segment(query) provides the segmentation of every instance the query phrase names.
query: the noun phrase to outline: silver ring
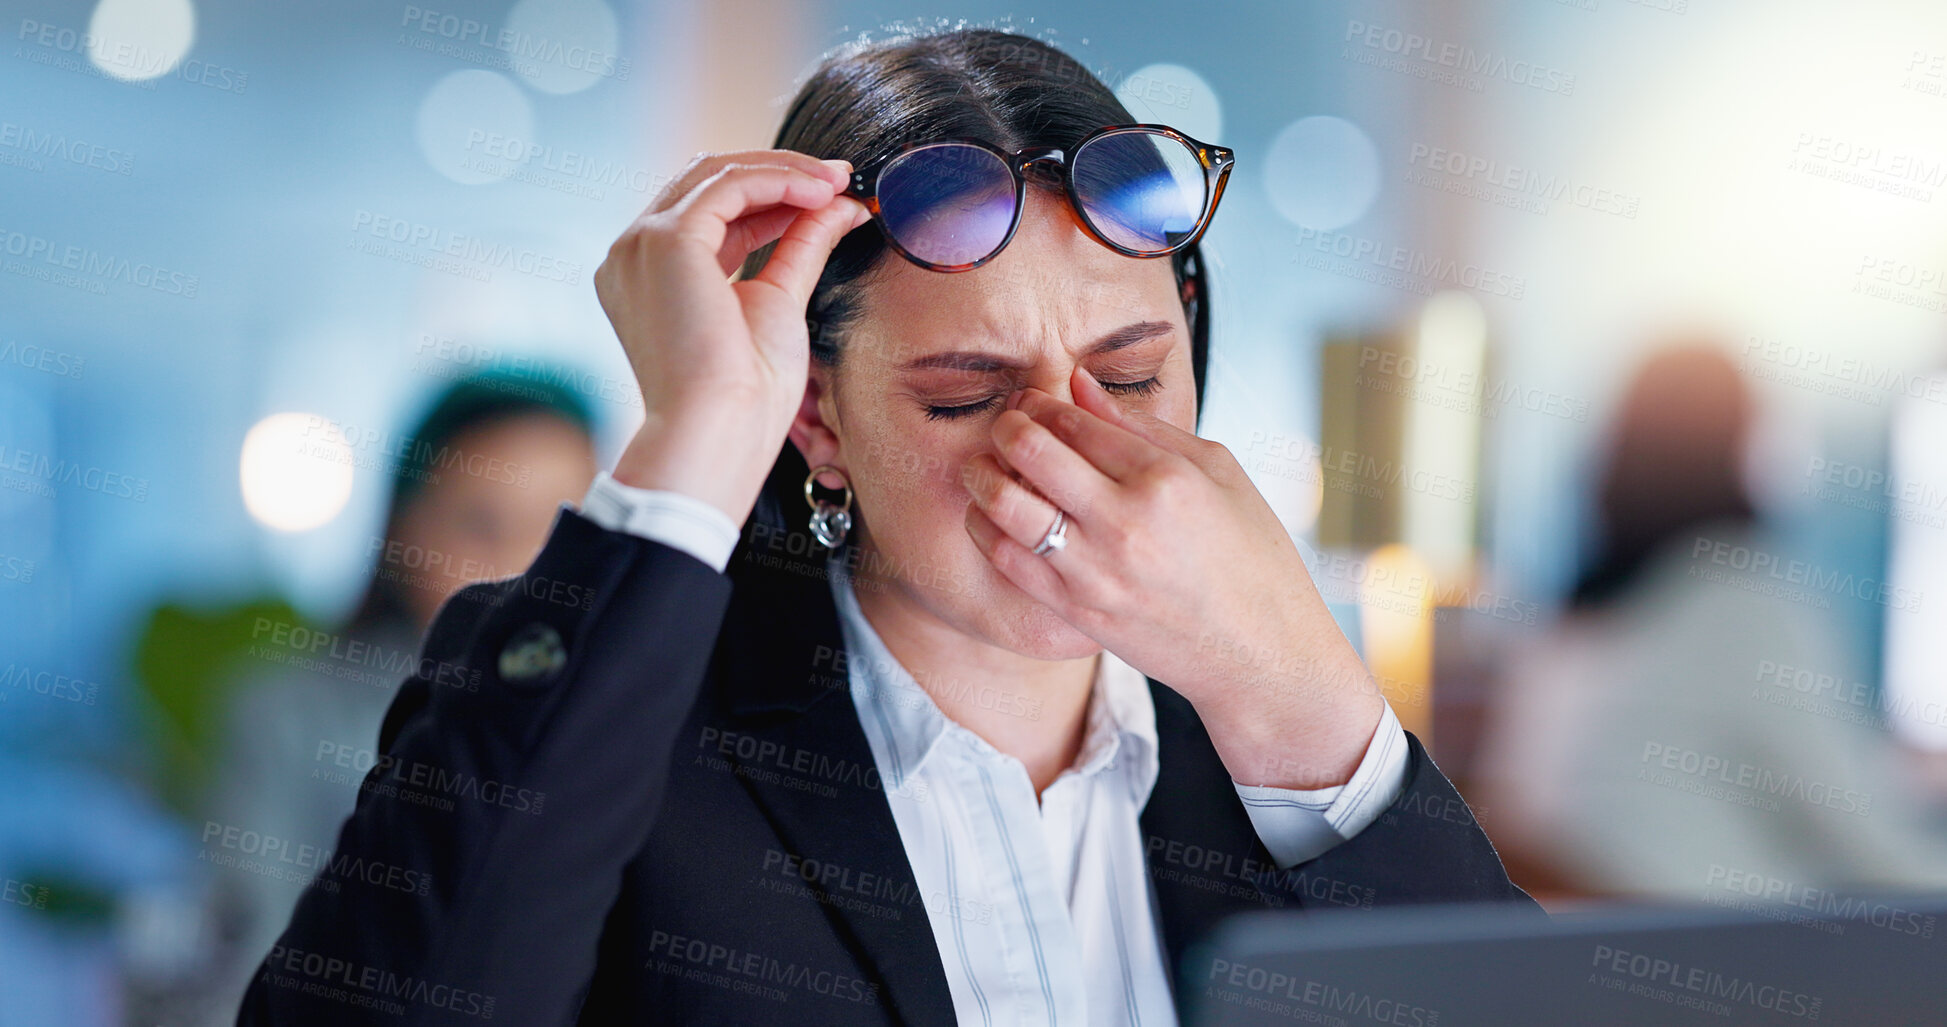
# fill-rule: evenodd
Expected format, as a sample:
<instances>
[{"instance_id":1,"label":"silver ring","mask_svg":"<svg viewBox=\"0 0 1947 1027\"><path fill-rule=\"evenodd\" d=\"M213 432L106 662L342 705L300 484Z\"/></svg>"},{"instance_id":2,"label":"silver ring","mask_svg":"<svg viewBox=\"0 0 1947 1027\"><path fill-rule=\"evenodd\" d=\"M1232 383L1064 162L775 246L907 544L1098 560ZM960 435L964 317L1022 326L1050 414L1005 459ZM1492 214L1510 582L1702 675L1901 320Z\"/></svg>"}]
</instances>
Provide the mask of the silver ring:
<instances>
[{"instance_id":1,"label":"silver ring","mask_svg":"<svg viewBox=\"0 0 1947 1027\"><path fill-rule=\"evenodd\" d=\"M1065 534L1066 524L1065 511L1057 508L1056 517L1047 532L1031 552L1038 556L1044 556L1064 548L1068 541Z\"/></svg>"}]
</instances>

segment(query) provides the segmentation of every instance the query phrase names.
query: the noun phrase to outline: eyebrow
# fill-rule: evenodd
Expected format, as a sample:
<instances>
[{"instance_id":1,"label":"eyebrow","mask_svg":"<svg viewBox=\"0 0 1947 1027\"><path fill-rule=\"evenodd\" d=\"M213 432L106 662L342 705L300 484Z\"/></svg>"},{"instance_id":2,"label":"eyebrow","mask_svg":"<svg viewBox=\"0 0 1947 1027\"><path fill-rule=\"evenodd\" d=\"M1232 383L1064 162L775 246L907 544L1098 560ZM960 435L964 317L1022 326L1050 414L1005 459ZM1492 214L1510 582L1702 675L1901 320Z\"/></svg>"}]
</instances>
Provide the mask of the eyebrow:
<instances>
[{"instance_id":1,"label":"eyebrow","mask_svg":"<svg viewBox=\"0 0 1947 1027\"><path fill-rule=\"evenodd\" d=\"M1034 362L1029 358L1013 358L992 352L959 350L937 353L919 357L900 365L901 371L933 368L980 372L1027 369ZM1083 352L1083 357L1121 349L1173 331L1174 325L1169 322L1151 320L1132 323L1105 334Z\"/></svg>"}]
</instances>

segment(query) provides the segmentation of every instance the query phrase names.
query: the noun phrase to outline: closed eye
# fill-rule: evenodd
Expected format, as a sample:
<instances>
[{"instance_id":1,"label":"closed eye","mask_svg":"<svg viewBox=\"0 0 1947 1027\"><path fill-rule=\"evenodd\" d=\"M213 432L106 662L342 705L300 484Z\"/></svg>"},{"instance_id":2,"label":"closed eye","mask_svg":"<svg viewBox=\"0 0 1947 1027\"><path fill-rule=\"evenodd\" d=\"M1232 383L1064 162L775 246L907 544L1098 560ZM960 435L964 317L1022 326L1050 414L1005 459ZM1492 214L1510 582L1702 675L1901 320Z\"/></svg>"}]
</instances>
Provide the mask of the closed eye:
<instances>
[{"instance_id":1,"label":"closed eye","mask_svg":"<svg viewBox=\"0 0 1947 1027\"><path fill-rule=\"evenodd\" d=\"M983 412L1001 401L1004 397L996 395L968 404L946 406L940 405L930 405L926 407L926 416L931 420L945 420L963 418ZM1143 380L1127 382L1101 381L1103 388L1112 393L1122 395L1148 395L1160 387L1160 376L1152 376Z\"/></svg>"},{"instance_id":2,"label":"closed eye","mask_svg":"<svg viewBox=\"0 0 1947 1027\"><path fill-rule=\"evenodd\" d=\"M1002 398L998 396L991 396L973 403L955 406L926 406L926 416L932 420L956 419L976 414L996 404Z\"/></svg>"},{"instance_id":3,"label":"closed eye","mask_svg":"<svg viewBox=\"0 0 1947 1027\"><path fill-rule=\"evenodd\" d=\"M1119 382L1103 381L1099 382L1106 390L1116 394L1148 395L1160 387L1159 376L1152 376L1149 378L1132 382Z\"/></svg>"}]
</instances>

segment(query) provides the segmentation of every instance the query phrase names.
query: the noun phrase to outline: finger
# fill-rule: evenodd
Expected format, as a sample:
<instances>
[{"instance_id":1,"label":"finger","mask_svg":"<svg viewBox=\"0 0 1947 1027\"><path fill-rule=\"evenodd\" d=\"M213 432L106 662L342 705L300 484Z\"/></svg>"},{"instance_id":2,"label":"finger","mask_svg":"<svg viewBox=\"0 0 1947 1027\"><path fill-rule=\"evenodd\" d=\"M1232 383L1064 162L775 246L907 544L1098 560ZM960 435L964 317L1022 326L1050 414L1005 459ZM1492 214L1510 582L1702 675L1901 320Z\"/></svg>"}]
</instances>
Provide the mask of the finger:
<instances>
[{"instance_id":1,"label":"finger","mask_svg":"<svg viewBox=\"0 0 1947 1027\"><path fill-rule=\"evenodd\" d=\"M800 152L783 149L767 149L697 154L665 189L652 200L644 214L659 213L678 205L703 183L729 166L772 167L792 169L839 182L841 188L849 181L850 163L842 160L822 160Z\"/></svg>"},{"instance_id":2,"label":"finger","mask_svg":"<svg viewBox=\"0 0 1947 1027\"><path fill-rule=\"evenodd\" d=\"M750 253L780 237L801 212L801 207L779 206L742 217L728 226L725 242L718 252L718 263L726 276L733 274L739 269Z\"/></svg>"},{"instance_id":3,"label":"finger","mask_svg":"<svg viewBox=\"0 0 1947 1027\"><path fill-rule=\"evenodd\" d=\"M1106 420L1079 404L1065 402L1039 389L1029 388L1021 391L1014 408L1043 427L1102 474L1117 481L1125 480L1147 469L1164 455L1154 444L1144 437ZM1087 373L1078 369L1078 377L1086 377ZM997 432L1000 426L998 418L995 427Z\"/></svg>"},{"instance_id":4,"label":"finger","mask_svg":"<svg viewBox=\"0 0 1947 1027\"><path fill-rule=\"evenodd\" d=\"M663 215L676 238L697 245L715 255L726 242L729 225L745 216L781 206L813 211L829 204L838 190L832 179L795 169L732 165L724 168Z\"/></svg>"},{"instance_id":5,"label":"finger","mask_svg":"<svg viewBox=\"0 0 1947 1027\"><path fill-rule=\"evenodd\" d=\"M1103 419L1111 424L1122 425L1124 410L1104 388L1079 363L1071 375L1070 390L1075 404Z\"/></svg>"},{"instance_id":6,"label":"finger","mask_svg":"<svg viewBox=\"0 0 1947 1027\"><path fill-rule=\"evenodd\" d=\"M817 210L803 212L780 237L761 271L753 278L732 283L744 305L747 320L760 338L775 339L802 337L807 330L805 321L811 293L833 248L846 233L863 224L870 217L863 205L848 197L839 197Z\"/></svg>"},{"instance_id":7,"label":"finger","mask_svg":"<svg viewBox=\"0 0 1947 1027\"><path fill-rule=\"evenodd\" d=\"M800 316L809 300L810 294L836 245L845 234L862 225L870 218L870 213L858 200L838 195L828 205L802 215L781 235L756 279L773 283L795 298Z\"/></svg>"},{"instance_id":8,"label":"finger","mask_svg":"<svg viewBox=\"0 0 1947 1027\"><path fill-rule=\"evenodd\" d=\"M1039 544L1054 523L1058 511L1055 504L1009 475L992 454L983 452L970 459L962 468L962 481L975 505L1003 532L1030 549ZM1067 532L1072 535L1076 530L1071 522Z\"/></svg>"},{"instance_id":9,"label":"finger","mask_svg":"<svg viewBox=\"0 0 1947 1027\"><path fill-rule=\"evenodd\" d=\"M1071 390L1077 405L1157 447L1188 459L1207 472L1213 470L1211 442L1147 412L1123 407L1085 371L1078 367L1071 379Z\"/></svg>"},{"instance_id":10,"label":"finger","mask_svg":"<svg viewBox=\"0 0 1947 1027\"><path fill-rule=\"evenodd\" d=\"M976 547L1002 575L1031 597L1051 607L1060 616L1067 607L1066 588L1053 562L1046 558L1035 555L997 526L976 505L970 504L965 517L965 526Z\"/></svg>"},{"instance_id":11,"label":"finger","mask_svg":"<svg viewBox=\"0 0 1947 1027\"><path fill-rule=\"evenodd\" d=\"M778 239L795 219L800 209L789 206L776 206L767 209L752 211L730 224L726 240L718 254L718 262L726 276L734 275L753 251ZM767 154L780 154L793 159L789 165L811 171L838 183L840 192L849 184L851 163L842 159L815 160L802 153L779 151L748 151L760 159ZM750 166L766 166L762 160L753 160Z\"/></svg>"},{"instance_id":12,"label":"finger","mask_svg":"<svg viewBox=\"0 0 1947 1027\"><path fill-rule=\"evenodd\" d=\"M999 459L1048 500L1077 517L1083 515L1115 487L1116 482L1051 431L1047 426L1018 409L1003 411L989 427Z\"/></svg>"}]
</instances>

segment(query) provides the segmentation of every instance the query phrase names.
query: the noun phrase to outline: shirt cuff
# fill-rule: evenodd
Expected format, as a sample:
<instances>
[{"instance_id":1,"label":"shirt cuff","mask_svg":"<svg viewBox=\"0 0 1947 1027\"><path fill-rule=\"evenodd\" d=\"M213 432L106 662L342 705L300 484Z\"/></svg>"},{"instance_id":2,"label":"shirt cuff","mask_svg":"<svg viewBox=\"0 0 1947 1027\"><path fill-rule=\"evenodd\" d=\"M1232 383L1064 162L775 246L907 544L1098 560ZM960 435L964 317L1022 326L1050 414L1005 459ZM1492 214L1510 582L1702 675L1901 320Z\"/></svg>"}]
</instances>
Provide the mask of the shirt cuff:
<instances>
[{"instance_id":1,"label":"shirt cuff","mask_svg":"<svg viewBox=\"0 0 1947 1027\"><path fill-rule=\"evenodd\" d=\"M1365 829L1394 802L1406 784L1409 750L1402 727L1388 703L1358 768L1345 784L1316 789L1304 790L1234 784L1259 837L1281 870L1314 858Z\"/></svg>"},{"instance_id":2,"label":"shirt cuff","mask_svg":"<svg viewBox=\"0 0 1947 1027\"><path fill-rule=\"evenodd\" d=\"M721 572L725 569L741 533L727 515L709 503L678 492L629 486L616 480L606 471L598 472L582 503L581 514L605 529L632 534L685 552Z\"/></svg>"}]
</instances>

